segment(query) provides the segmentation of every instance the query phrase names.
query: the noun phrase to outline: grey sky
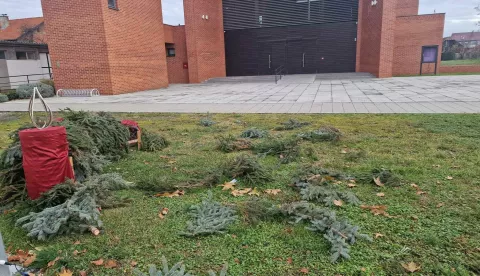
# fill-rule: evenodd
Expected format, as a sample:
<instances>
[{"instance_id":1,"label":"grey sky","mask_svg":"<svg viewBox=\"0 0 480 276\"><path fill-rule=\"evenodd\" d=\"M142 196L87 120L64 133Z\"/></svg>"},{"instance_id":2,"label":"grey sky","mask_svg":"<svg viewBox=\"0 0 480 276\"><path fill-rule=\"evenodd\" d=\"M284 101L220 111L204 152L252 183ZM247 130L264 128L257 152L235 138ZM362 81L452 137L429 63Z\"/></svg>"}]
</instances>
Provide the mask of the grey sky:
<instances>
[{"instance_id":1,"label":"grey sky","mask_svg":"<svg viewBox=\"0 0 480 276\"><path fill-rule=\"evenodd\" d=\"M475 23L480 17L474 9L476 5L480 4L480 0L420 0L420 14L434 13L435 10L438 13L447 13L445 28L445 35L447 36L454 32L467 32L480 29ZM33 17L42 16L40 0L0 0L0 14L7 13L12 19L17 18ZM164 21L165 23L173 25L184 23L183 12L183 0L162 0Z\"/></svg>"}]
</instances>

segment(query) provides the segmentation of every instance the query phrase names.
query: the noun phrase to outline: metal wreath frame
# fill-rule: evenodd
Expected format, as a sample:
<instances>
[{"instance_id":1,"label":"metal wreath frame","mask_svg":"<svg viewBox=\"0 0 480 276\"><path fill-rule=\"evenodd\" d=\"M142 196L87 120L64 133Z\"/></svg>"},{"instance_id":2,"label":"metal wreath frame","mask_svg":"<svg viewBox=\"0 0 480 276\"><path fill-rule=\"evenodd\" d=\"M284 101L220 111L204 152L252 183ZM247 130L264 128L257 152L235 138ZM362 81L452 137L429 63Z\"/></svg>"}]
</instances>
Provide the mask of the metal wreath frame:
<instances>
[{"instance_id":1,"label":"metal wreath frame","mask_svg":"<svg viewBox=\"0 0 480 276\"><path fill-rule=\"evenodd\" d=\"M100 93L98 89L59 89L56 94L57 97L87 97L100 96Z\"/></svg>"},{"instance_id":2,"label":"metal wreath frame","mask_svg":"<svg viewBox=\"0 0 480 276\"><path fill-rule=\"evenodd\" d=\"M29 116L33 125L37 128L39 129L43 129L48 127L52 124L53 118L53 114L51 109L45 101L41 94L40 93L37 87L34 87L34 89L31 97L29 103L29 109L28 107L29 112ZM43 124L42 126L37 125L35 118L34 112L35 100L37 96L37 94L44 109L47 114L47 119Z\"/></svg>"}]
</instances>

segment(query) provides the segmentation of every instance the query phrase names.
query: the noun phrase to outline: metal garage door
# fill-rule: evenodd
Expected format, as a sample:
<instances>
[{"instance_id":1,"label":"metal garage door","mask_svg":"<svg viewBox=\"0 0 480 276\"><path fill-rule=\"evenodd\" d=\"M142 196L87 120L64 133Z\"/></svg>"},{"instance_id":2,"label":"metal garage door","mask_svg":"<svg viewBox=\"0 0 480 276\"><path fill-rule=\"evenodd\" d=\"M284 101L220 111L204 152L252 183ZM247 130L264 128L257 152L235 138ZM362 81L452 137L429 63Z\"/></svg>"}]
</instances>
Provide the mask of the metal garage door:
<instances>
[{"instance_id":1,"label":"metal garage door","mask_svg":"<svg viewBox=\"0 0 480 276\"><path fill-rule=\"evenodd\" d=\"M342 23L318 24L236 30L225 31L225 37L227 76L263 75L273 74L274 70L283 64L290 74L315 73L354 72L356 56L356 22L340 22Z\"/></svg>"}]
</instances>

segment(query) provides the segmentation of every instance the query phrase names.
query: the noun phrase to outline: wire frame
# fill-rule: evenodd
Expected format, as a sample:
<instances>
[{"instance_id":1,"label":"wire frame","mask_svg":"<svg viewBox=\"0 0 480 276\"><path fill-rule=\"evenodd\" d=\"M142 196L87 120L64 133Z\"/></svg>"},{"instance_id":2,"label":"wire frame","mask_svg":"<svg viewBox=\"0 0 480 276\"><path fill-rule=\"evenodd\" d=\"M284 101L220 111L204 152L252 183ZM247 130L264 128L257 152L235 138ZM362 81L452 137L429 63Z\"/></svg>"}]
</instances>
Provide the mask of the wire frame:
<instances>
[{"instance_id":1,"label":"wire frame","mask_svg":"<svg viewBox=\"0 0 480 276\"><path fill-rule=\"evenodd\" d=\"M98 89L59 89L56 94L58 98L59 97L89 97L100 96L100 93Z\"/></svg>"},{"instance_id":2,"label":"wire frame","mask_svg":"<svg viewBox=\"0 0 480 276\"><path fill-rule=\"evenodd\" d=\"M53 118L53 114L51 109L45 101L41 94L40 93L37 87L34 87L34 88L29 104L29 109L28 107L30 119L33 125L38 129L43 129L48 127L52 124ZM36 122L34 113L35 101L37 94L40 101L45 111L48 115L47 116L48 119L44 122L42 126L38 126L37 121Z\"/></svg>"}]
</instances>

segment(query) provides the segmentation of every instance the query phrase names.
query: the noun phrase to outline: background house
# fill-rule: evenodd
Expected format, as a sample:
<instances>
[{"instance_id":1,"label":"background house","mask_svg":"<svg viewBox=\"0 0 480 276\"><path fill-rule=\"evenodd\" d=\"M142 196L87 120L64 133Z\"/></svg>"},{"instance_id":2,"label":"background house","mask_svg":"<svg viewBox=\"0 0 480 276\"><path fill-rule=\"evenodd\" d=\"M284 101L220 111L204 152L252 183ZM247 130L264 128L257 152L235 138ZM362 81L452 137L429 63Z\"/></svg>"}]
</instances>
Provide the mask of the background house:
<instances>
[{"instance_id":1,"label":"background house","mask_svg":"<svg viewBox=\"0 0 480 276\"><path fill-rule=\"evenodd\" d=\"M52 78L49 53L47 44L43 18L30 18L10 20L7 15L0 15L0 90L14 89L21 84L33 82L42 79L48 79Z\"/></svg>"}]
</instances>

